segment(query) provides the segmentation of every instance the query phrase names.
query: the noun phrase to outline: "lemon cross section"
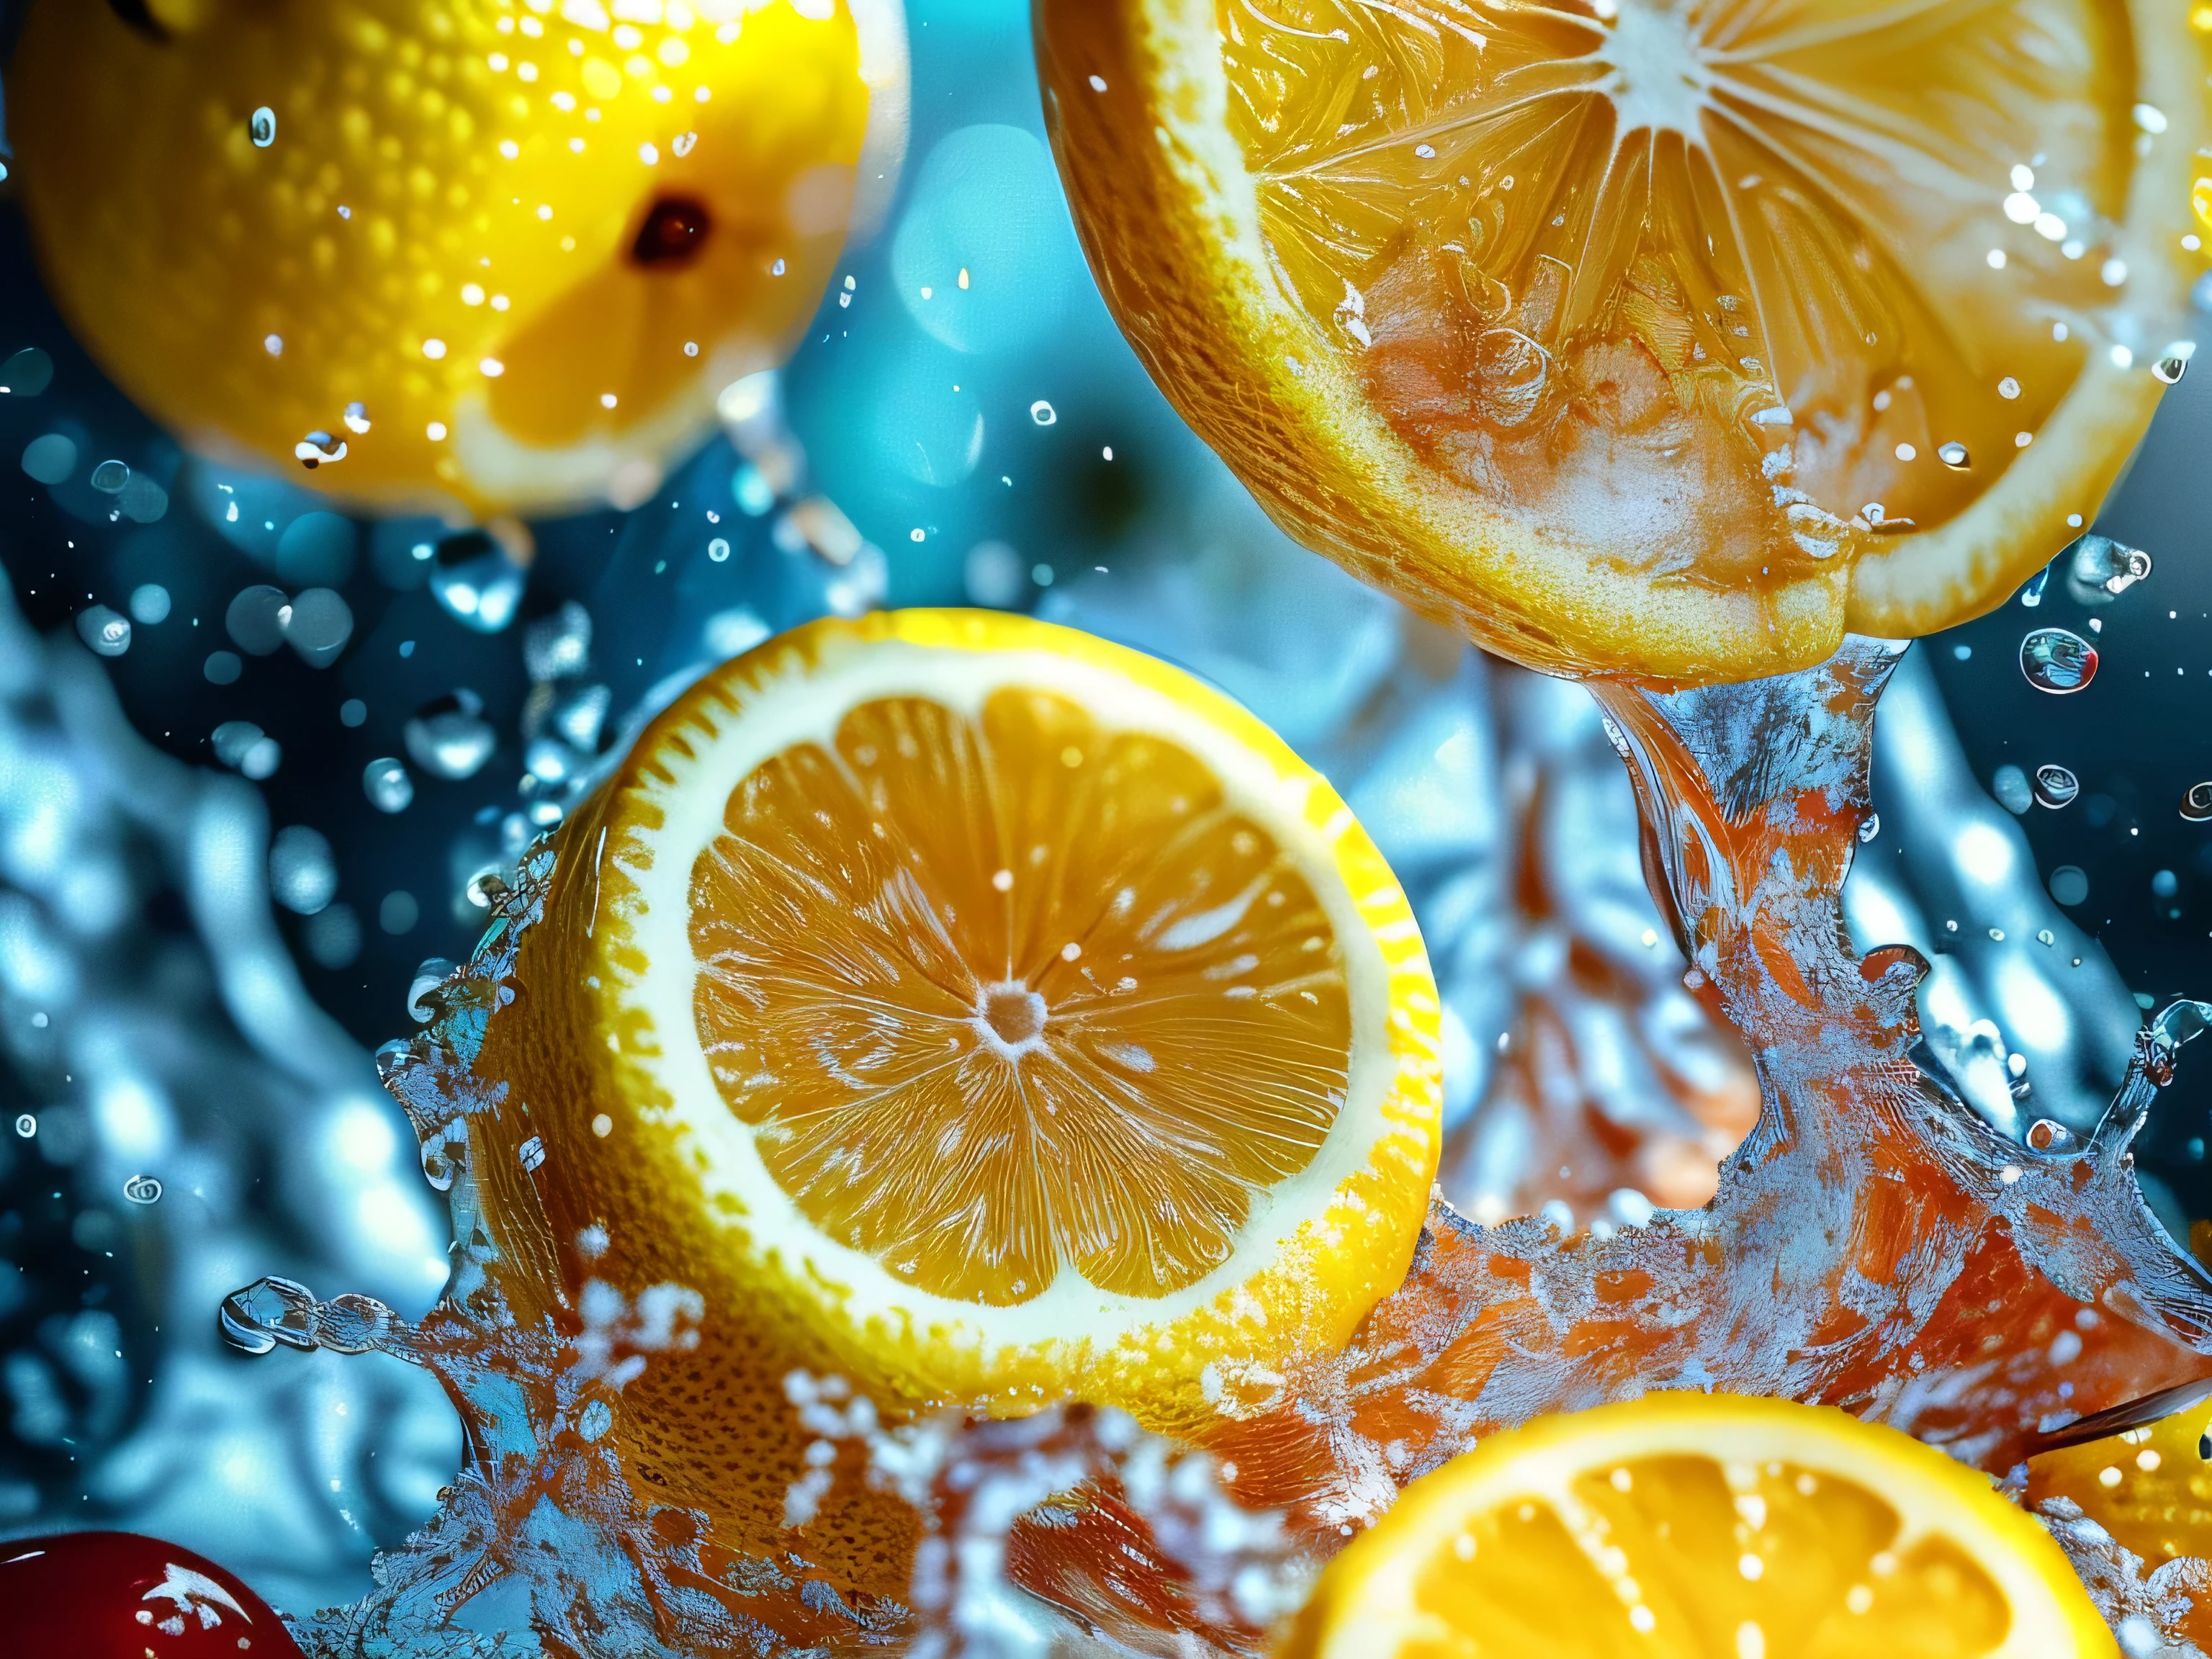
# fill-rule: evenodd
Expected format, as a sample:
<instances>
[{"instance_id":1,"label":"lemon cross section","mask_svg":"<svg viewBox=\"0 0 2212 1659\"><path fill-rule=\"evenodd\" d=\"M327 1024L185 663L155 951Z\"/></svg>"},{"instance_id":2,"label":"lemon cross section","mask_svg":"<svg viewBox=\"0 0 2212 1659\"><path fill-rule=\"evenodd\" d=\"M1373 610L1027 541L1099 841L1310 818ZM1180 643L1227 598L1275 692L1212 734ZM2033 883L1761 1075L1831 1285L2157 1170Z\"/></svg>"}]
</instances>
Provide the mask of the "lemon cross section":
<instances>
[{"instance_id":1,"label":"lemon cross section","mask_svg":"<svg viewBox=\"0 0 2212 1659\"><path fill-rule=\"evenodd\" d=\"M890 1408L942 1401L1008 1412L1066 1397L1115 1404L1161 1425L1267 1403L1285 1360L1341 1343L1409 1264L1439 1152L1438 1003L1416 923L1386 863L1328 783L1251 716L1175 668L1063 628L989 612L910 611L809 625L708 675L648 728L593 815L566 833L563 861L579 860L544 927L559 939L577 1030L561 1033L589 1082L556 1108L577 1164L556 1206L623 1246L656 1229L683 1259L654 1269L696 1285L738 1341L749 1309Z\"/></svg>"},{"instance_id":2,"label":"lemon cross section","mask_svg":"<svg viewBox=\"0 0 2212 1659\"><path fill-rule=\"evenodd\" d=\"M1979 1474L1897 1431L1866 1424L1834 1409L1766 1399L1668 1393L1537 1421L1496 1437L1411 1485L1390 1512L1333 1561L1276 1652L1277 1659L1532 1659L1566 1654L1675 1659L1833 1659L1887 1654L1965 1659L2116 1659L2119 1649L2055 1540Z\"/></svg>"},{"instance_id":3,"label":"lemon cross section","mask_svg":"<svg viewBox=\"0 0 2212 1659\"><path fill-rule=\"evenodd\" d=\"M1170 398L1291 534L1493 648L1538 667L1698 681L1752 678L1824 659L1849 630L1890 635L1927 633L1994 606L2087 524L2191 347L2187 289L2203 264L2187 201L2209 107L2200 54L2182 8L2165 0L1040 0L1038 43L1054 144L1087 253L1115 318Z\"/></svg>"}]
</instances>

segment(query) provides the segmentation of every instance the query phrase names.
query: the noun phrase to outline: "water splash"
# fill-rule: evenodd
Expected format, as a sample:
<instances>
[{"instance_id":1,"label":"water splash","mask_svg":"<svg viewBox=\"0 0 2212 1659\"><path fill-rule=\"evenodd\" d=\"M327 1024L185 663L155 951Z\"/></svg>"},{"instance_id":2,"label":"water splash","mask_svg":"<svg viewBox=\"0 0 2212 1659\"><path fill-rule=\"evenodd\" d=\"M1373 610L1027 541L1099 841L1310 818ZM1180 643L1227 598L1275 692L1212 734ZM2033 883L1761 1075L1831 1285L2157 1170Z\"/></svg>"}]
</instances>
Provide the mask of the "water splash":
<instances>
[{"instance_id":1,"label":"water splash","mask_svg":"<svg viewBox=\"0 0 2212 1659\"><path fill-rule=\"evenodd\" d=\"M1838 899L1865 819L1871 711L1902 647L1855 641L1829 665L1776 680L1662 695L1620 683L1595 688L1635 781L1687 987L1758 1055L1761 1113L1704 1208L1643 1212L1609 1231L1566 1233L1539 1217L1484 1227L1437 1202L1407 1284L1375 1310L1349 1349L1228 1389L1225 1412L1181 1449L1077 1409L975 1428L950 1419L885 1426L826 1379L786 1380L792 1412L823 1450L782 1501L788 1546L769 1553L733 1547L702 1510L653 1502L619 1450L625 1386L653 1364L680 1364L687 1290L567 1280L543 1247L520 1105L472 1066L561 849L543 842L491 899L494 922L471 962L425 995L429 1028L378 1056L454 1214L455 1275L444 1302L418 1325L362 1297L318 1302L300 1285L264 1279L226 1304L226 1326L244 1346L385 1352L433 1370L464 1412L471 1459L430 1528L381 1563L371 1596L300 1626L318 1656L539 1650L629 1655L857 1651L913 1640L917 1652L1042 1655L1074 1631L1190 1653L1248 1654L1316 1563L1415 1478L1489 1433L1539 1413L1673 1387L1720 1388L1836 1402L2000 1471L2079 1418L2212 1370L2212 1281L2162 1233L2135 1186L2130 1145L2212 1005L2175 1004L2142 1032L2118 1097L2087 1133L2042 1119L2021 1142L1996 1132L1954 1091L1923 1042L1913 995L1927 963L1909 946L1851 951ZM840 1481L910 1505L921 1528L908 1602L844 1591L806 1560L804 1521Z\"/></svg>"},{"instance_id":2,"label":"water splash","mask_svg":"<svg viewBox=\"0 0 2212 1659\"><path fill-rule=\"evenodd\" d=\"M2055 695L2067 695L2084 690L2095 677L2100 659L2094 647L2079 635L2065 629L2047 628L2033 630L2023 639L2020 650L2021 672L2035 689Z\"/></svg>"}]
</instances>

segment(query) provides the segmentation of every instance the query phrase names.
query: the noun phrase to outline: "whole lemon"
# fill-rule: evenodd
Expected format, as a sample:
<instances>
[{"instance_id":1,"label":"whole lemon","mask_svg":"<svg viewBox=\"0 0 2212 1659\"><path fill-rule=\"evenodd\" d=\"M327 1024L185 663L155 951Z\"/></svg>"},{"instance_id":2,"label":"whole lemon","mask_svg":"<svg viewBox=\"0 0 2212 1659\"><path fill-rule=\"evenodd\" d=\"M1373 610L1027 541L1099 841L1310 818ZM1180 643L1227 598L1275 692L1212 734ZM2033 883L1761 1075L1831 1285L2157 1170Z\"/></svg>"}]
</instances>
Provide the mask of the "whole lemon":
<instances>
[{"instance_id":1,"label":"whole lemon","mask_svg":"<svg viewBox=\"0 0 2212 1659\"><path fill-rule=\"evenodd\" d=\"M46 282L74 329L118 383L195 451L233 462L276 463L357 504L381 510L548 510L604 500L634 506L711 422L719 389L783 357L817 305L848 230L880 207L893 181L905 136L905 40L896 0L37 0L9 70L7 90L29 222Z\"/></svg>"}]
</instances>

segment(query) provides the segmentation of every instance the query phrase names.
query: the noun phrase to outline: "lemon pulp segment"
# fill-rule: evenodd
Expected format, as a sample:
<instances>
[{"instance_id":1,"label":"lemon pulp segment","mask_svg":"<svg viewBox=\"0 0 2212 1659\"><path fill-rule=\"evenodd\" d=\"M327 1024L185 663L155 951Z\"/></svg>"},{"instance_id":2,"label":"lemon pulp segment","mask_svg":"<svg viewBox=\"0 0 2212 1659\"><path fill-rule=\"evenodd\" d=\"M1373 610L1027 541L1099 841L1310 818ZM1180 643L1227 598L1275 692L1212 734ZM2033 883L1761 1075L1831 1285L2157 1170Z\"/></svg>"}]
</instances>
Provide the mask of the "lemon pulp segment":
<instances>
[{"instance_id":1,"label":"lemon pulp segment","mask_svg":"<svg viewBox=\"0 0 2212 1659\"><path fill-rule=\"evenodd\" d=\"M1828 1659L1881 1652L1917 1656L2110 1656L2118 1650L2053 1540L1972 1472L1895 1431L1860 1424L1827 1408L1718 1396L1667 1395L1537 1422L1414 1482L1396 1509L1334 1562L1280 1653L1285 1659L1498 1659L1564 1653Z\"/></svg>"},{"instance_id":2,"label":"lemon pulp segment","mask_svg":"<svg viewBox=\"0 0 2212 1659\"><path fill-rule=\"evenodd\" d=\"M1747 678L1826 657L1844 631L1925 632L1994 604L2087 523L2154 406L2197 259L2185 249L2191 148L2206 118L2198 57L2172 8L2080 0L1565 0L1560 3L1331 0L1044 0L1041 49L1077 220L1117 316L1177 404L1294 533L1508 653L1545 667L1627 669L1671 678Z\"/></svg>"}]
</instances>

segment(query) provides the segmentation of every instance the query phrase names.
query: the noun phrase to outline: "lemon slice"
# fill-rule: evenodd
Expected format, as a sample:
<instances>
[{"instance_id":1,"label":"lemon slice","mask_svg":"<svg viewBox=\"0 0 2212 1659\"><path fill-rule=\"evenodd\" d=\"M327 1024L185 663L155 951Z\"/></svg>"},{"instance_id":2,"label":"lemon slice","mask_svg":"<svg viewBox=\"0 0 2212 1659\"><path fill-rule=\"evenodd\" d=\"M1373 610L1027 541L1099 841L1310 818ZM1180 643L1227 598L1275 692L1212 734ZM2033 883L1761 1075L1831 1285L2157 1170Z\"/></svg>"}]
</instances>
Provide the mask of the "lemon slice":
<instances>
[{"instance_id":1,"label":"lemon slice","mask_svg":"<svg viewBox=\"0 0 2212 1659\"><path fill-rule=\"evenodd\" d=\"M1833 1409L1760 1399L1670 1393L1549 1419L1496 1437L1414 1483L1384 1518L1329 1565L1278 1659L1549 1659L1562 1654L1735 1659L1825 1659L1876 1654L2016 1659L2118 1654L2117 1646L2054 1540L1978 1474L1898 1431L1864 1424Z\"/></svg>"},{"instance_id":2,"label":"lemon slice","mask_svg":"<svg viewBox=\"0 0 2212 1659\"><path fill-rule=\"evenodd\" d=\"M849 231L865 230L887 202L906 135L906 42L896 0L147 0L141 7L43 3L33 9L8 68L8 109L40 271L74 331L122 387L190 447L227 461L257 464L377 510L542 511L606 501L634 507L714 424L716 395L736 379L781 362L818 302Z\"/></svg>"},{"instance_id":3,"label":"lemon slice","mask_svg":"<svg viewBox=\"0 0 2212 1659\"><path fill-rule=\"evenodd\" d=\"M553 1237L597 1241L576 1269L633 1290L665 1279L699 1291L707 1309L692 1376L833 1369L887 1408L942 1401L1008 1413L1065 1396L1120 1405L1158 1425L1268 1402L1288 1357L1342 1341L1408 1267L1439 1153L1438 1004L1415 921L1388 866L1330 787L1252 717L1176 669L1067 629L995 613L922 611L811 624L706 676L649 727L592 813L566 829L544 921L523 945L515 1005L494 1021L478 1070L507 1082L540 1137ZM717 1434L680 1378L648 1370L630 1393L670 1388L656 1432Z\"/></svg>"},{"instance_id":4,"label":"lemon slice","mask_svg":"<svg viewBox=\"0 0 2212 1659\"><path fill-rule=\"evenodd\" d=\"M1996 604L2089 521L2180 359L2186 287L2200 264L2188 202L2208 94L2185 9L2163 0L1042 0L1038 40L1055 144L1087 252L1117 319L1170 398L1291 533L1493 648L1541 668L1711 681L1766 675L1826 658L1846 629L1887 635L1929 632Z\"/></svg>"}]
</instances>

